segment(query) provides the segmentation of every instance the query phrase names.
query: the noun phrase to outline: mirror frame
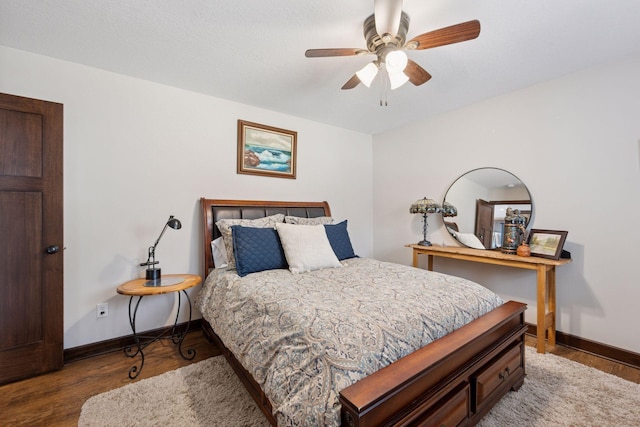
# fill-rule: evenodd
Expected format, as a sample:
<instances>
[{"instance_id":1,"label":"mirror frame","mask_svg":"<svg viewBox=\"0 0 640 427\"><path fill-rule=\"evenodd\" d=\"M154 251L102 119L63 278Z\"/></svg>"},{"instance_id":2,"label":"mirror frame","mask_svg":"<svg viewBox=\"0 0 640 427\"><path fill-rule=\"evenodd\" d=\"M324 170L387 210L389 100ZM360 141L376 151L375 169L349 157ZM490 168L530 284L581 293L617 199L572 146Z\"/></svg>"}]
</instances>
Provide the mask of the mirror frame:
<instances>
[{"instance_id":1,"label":"mirror frame","mask_svg":"<svg viewBox=\"0 0 640 427\"><path fill-rule=\"evenodd\" d=\"M448 233L459 243L464 246L478 249L499 250L501 245L496 244L497 236L493 229L495 222L495 214L492 213L490 243L490 247L486 248L482 241L486 239L484 232L478 230L478 212L480 200L484 201L487 205L492 205L491 212L496 205L509 205L504 208L516 205L530 204L530 211L524 213L527 218L526 228L527 234L533 225L534 209L534 202L529 190L522 180L512 173L504 169L492 167L483 167L468 171L456 178L446 191L443 201L443 207L445 202L454 205L459 214L455 217L443 217L443 222ZM451 197L457 195L451 191L456 184L467 184L460 179L466 179L476 185L480 194L470 191L469 196L474 196L472 201L461 198L452 200ZM473 222L468 221L468 215L465 215L466 221L455 221L462 209L463 214L473 208ZM492 184L484 184L469 179L470 174L474 173L478 179L480 170L484 174L483 181ZM501 172L490 177L489 171ZM460 230L453 230L459 226ZM473 185L468 184L469 189Z\"/></svg>"}]
</instances>

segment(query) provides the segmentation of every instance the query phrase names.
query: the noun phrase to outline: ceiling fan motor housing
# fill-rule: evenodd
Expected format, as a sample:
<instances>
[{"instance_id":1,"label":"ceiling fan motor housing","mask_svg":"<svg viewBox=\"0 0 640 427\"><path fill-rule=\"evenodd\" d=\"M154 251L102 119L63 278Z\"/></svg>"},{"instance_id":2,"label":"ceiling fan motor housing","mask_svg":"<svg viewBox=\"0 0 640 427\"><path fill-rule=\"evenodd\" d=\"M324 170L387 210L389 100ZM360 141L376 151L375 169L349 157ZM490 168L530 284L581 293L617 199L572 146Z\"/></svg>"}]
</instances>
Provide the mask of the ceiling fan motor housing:
<instances>
[{"instance_id":1,"label":"ceiling fan motor housing","mask_svg":"<svg viewBox=\"0 0 640 427\"><path fill-rule=\"evenodd\" d=\"M375 15L371 15L364 21L363 30L368 50L373 53L376 53L380 58L382 52L379 51L386 47L394 50L403 47L405 43L410 20L409 16L404 12L402 12L399 27L396 36L380 35L377 33L375 21ZM385 36L385 40L383 40L383 36ZM390 39L385 42L388 37Z\"/></svg>"}]
</instances>

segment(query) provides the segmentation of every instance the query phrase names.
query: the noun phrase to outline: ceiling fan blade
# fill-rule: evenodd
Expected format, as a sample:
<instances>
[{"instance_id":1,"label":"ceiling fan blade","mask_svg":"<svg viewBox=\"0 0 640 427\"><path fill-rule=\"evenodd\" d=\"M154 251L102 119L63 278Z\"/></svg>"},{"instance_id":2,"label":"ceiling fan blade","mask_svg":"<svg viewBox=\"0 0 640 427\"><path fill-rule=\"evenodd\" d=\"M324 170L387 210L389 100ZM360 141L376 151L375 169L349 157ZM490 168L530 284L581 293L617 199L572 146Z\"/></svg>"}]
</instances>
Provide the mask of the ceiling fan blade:
<instances>
[{"instance_id":1,"label":"ceiling fan blade","mask_svg":"<svg viewBox=\"0 0 640 427\"><path fill-rule=\"evenodd\" d=\"M474 39L480 34L480 22L476 20L469 21L422 34L414 38L407 43L407 45L417 42L418 44L414 49L419 50L446 45Z\"/></svg>"},{"instance_id":2,"label":"ceiling fan blade","mask_svg":"<svg viewBox=\"0 0 640 427\"><path fill-rule=\"evenodd\" d=\"M418 86L428 81L432 76L423 68L419 65L413 61L409 59L406 67L404 72L409 78L409 80L413 85Z\"/></svg>"},{"instance_id":3,"label":"ceiling fan blade","mask_svg":"<svg viewBox=\"0 0 640 427\"><path fill-rule=\"evenodd\" d=\"M392 37L396 35L398 31L400 23L402 11L402 0L374 0L374 11L376 31L381 37L385 34L391 35Z\"/></svg>"},{"instance_id":4,"label":"ceiling fan blade","mask_svg":"<svg viewBox=\"0 0 640 427\"><path fill-rule=\"evenodd\" d=\"M329 48L325 49L309 49L305 51L305 56L309 58L316 57L324 57L347 56L358 55L362 54L369 53L368 51L363 49L357 48Z\"/></svg>"},{"instance_id":5,"label":"ceiling fan blade","mask_svg":"<svg viewBox=\"0 0 640 427\"><path fill-rule=\"evenodd\" d=\"M346 90L351 89L357 86L360 82L360 80L356 74L355 74L342 86L341 90Z\"/></svg>"}]
</instances>

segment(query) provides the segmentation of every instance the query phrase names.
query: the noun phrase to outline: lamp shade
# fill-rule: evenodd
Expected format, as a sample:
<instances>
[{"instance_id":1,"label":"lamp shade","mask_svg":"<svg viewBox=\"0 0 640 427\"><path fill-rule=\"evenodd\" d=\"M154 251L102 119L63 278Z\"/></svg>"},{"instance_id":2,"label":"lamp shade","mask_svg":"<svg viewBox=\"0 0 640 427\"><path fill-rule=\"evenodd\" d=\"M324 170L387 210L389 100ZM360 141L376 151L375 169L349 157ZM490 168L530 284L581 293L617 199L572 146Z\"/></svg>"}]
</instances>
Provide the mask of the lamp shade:
<instances>
[{"instance_id":1,"label":"lamp shade","mask_svg":"<svg viewBox=\"0 0 640 427\"><path fill-rule=\"evenodd\" d=\"M171 216L169 220L167 221L167 225L171 228L176 230L181 229L181 223L178 219Z\"/></svg>"},{"instance_id":2,"label":"lamp shade","mask_svg":"<svg viewBox=\"0 0 640 427\"><path fill-rule=\"evenodd\" d=\"M405 52L400 50L396 50L388 53L385 58L386 67L389 73L402 72L406 67L408 63L408 58Z\"/></svg>"},{"instance_id":3,"label":"lamp shade","mask_svg":"<svg viewBox=\"0 0 640 427\"><path fill-rule=\"evenodd\" d=\"M361 69L356 74L358 78L366 87L370 87L371 84L378 72L378 68L375 63L371 62Z\"/></svg>"},{"instance_id":4,"label":"lamp shade","mask_svg":"<svg viewBox=\"0 0 640 427\"><path fill-rule=\"evenodd\" d=\"M441 212L442 209L440 205L435 201L426 197L422 199L418 200L411 205L410 209L410 213L418 213L422 214L435 213Z\"/></svg>"},{"instance_id":5,"label":"lamp shade","mask_svg":"<svg viewBox=\"0 0 640 427\"><path fill-rule=\"evenodd\" d=\"M453 217L457 216L457 209L451 204L447 202L444 202L442 207L441 210L443 217Z\"/></svg>"},{"instance_id":6,"label":"lamp shade","mask_svg":"<svg viewBox=\"0 0 640 427\"><path fill-rule=\"evenodd\" d=\"M408 81L409 81L409 78L404 72L400 71L398 72L388 73L390 85L390 88L393 90L403 85Z\"/></svg>"}]
</instances>

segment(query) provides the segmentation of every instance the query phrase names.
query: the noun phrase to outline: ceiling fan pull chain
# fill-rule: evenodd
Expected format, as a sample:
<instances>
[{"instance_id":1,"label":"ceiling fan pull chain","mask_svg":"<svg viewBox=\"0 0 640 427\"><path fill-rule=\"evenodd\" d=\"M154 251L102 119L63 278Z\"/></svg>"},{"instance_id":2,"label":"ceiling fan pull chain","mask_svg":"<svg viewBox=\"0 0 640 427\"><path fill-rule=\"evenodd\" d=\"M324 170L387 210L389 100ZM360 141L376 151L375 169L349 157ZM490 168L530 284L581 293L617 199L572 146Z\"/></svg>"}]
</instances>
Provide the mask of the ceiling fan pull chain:
<instances>
[{"instance_id":1,"label":"ceiling fan pull chain","mask_svg":"<svg viewBox=\"0 0 640 427\"><path fill-rule=\"evenodd\" d=\"M380 71L378 75L379 76L380 88L381 92L380 93L380 107L388 107L387 94L388 96L389 81L385 64L384 63L380 65Z\"/></svg>"},{"instance_id":2,"label":"ceiling fan pull chain","mask_svg":"<svg viewBox=\"0 0 640 427\"><path fill-rule=\"evenodd\" d=\"M388 102L387 95L388 97L388 92L386 88L382 88L381 91L381 95L380 106L382 107L386 107L388 106Z\"/></svg>"}]
</instances>

